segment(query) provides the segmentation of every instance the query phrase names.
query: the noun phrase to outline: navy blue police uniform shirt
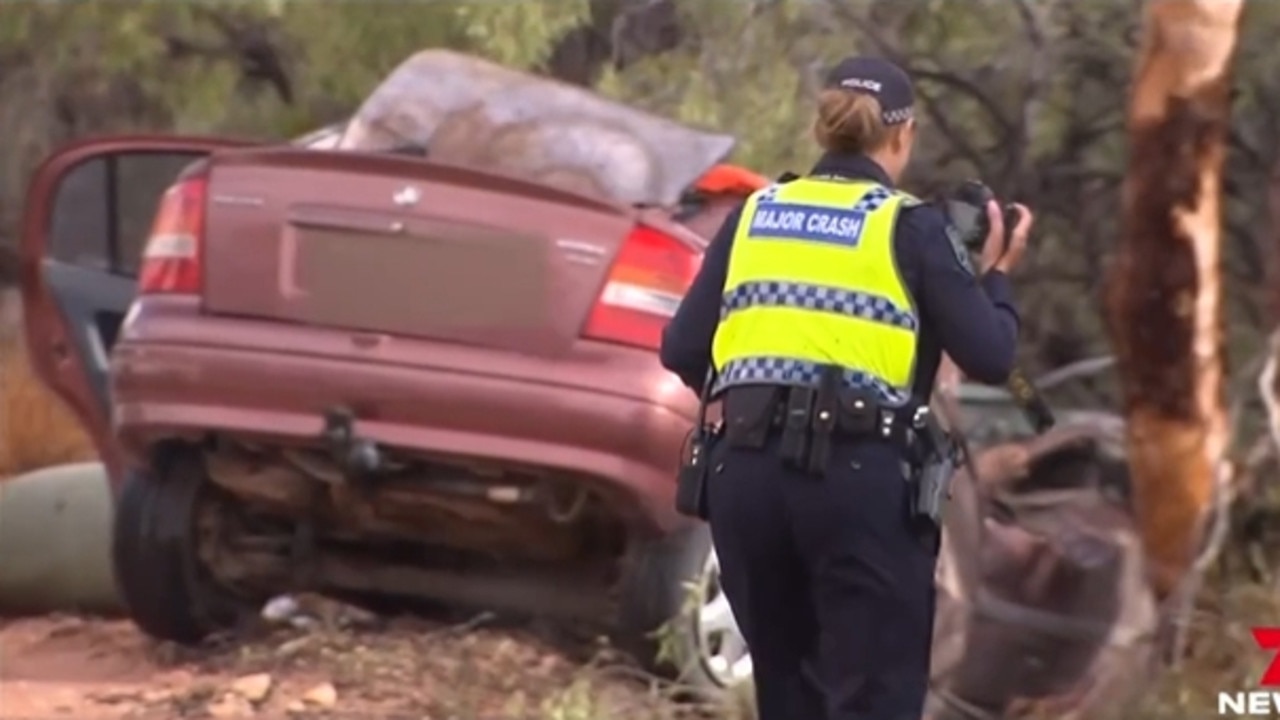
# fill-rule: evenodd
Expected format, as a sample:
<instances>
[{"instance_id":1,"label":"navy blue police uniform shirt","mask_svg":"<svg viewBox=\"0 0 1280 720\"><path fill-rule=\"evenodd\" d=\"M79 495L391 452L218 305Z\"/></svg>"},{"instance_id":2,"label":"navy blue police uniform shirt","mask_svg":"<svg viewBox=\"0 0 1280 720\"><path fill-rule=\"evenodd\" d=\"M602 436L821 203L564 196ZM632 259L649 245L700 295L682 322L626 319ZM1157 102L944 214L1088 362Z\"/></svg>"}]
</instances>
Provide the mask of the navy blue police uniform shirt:
<instances>
[{"instance_id":1,"label":"navy blue police uniform shirt","mask_svg":"<svg viewBox=\"0 0 1280 720\"><path fill-rule=\"evenodd\" d=\"M1008 278L1001 271L989 271L979 280L963 265L946 233L946 219L940 210L924 205L901 209L895 225L894 252L905 283L915 301L921 321L913 395L919 401L925 401L931 393L944 350L970 379L989 384L1003 383L1011 373L1014 362L1019 323ZM676 374L689 387L700 391L710 367L712 342L720 317L722 297L734 235L741 215L741 207L731 212L707 248L700 271L663 334L660 356L663 367ZM871 180L890 188L892 184L880 165L864 156L828 154L817 163L811 174Z\"/></svg>"}]
</instances>

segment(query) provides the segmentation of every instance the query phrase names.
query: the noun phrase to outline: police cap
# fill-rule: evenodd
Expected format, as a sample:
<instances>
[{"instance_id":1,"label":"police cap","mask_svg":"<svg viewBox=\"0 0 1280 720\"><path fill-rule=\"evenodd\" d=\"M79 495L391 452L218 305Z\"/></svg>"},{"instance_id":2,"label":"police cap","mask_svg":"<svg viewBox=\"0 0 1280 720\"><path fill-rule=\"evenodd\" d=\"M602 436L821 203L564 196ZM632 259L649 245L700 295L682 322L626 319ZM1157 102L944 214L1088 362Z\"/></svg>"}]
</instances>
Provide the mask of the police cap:
<instances>
[{"instance_id":1,"label":"police cap","mask_svg":"<svg viewBox=\"0 0 1280 720\"><path fill-rule=\"evenodd\" d=\"M904 123L912 118L912 107L914 103L914 93L909 76L898 66L884 59L866 56L847 57L830 70L825 79L825 86L830 89L840 88L874 95L881 104L884 122L889 125Z\"/></svg>"}]
</instances>

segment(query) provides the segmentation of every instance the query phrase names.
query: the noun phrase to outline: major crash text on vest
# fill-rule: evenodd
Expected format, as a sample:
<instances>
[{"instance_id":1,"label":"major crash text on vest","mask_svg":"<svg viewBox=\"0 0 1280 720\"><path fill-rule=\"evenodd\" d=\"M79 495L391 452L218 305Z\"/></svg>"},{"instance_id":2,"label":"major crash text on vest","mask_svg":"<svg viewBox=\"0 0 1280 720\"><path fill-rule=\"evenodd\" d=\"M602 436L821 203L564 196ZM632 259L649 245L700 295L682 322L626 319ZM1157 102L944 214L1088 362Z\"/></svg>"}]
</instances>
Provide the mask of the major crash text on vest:
<instances>
[{"instance_id":1,"label":"major crash text on vest","mask_svg":"<svg viewBox=\"0 0 1280 720\"><path fill-rule=\"evenodd\" d=\"M762 203L756 209L752 216L749 228L749 237L767 237L829 242L845 245L857 245L865 223L865 214L858 211L781 203L766 204Z\"/></svg>"}]
</instances>

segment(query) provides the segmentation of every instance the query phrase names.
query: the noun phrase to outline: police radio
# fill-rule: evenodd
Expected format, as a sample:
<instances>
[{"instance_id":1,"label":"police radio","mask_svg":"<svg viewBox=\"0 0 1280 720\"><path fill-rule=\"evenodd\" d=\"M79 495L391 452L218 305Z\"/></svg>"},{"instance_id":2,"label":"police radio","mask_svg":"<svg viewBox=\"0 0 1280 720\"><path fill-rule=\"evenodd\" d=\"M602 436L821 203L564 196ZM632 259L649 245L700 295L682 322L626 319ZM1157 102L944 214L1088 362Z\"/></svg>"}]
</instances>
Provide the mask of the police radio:
<instances>
[{"instance_id":1,"label":"police radio","mask_svg":"<svg viewBox=\"0 0 1280 720\"><path fill-rule=\"evenodd\" d=\"M699 406L696 422L684 446L676 484L675 509L682 515L707 521L709 515L707 488L710 466L710 455L717 441L723 433L722 425L707 423L707 413L711 392L715 379L714 368L709 370L699 397Z\"/></svg>"}]
</instances>

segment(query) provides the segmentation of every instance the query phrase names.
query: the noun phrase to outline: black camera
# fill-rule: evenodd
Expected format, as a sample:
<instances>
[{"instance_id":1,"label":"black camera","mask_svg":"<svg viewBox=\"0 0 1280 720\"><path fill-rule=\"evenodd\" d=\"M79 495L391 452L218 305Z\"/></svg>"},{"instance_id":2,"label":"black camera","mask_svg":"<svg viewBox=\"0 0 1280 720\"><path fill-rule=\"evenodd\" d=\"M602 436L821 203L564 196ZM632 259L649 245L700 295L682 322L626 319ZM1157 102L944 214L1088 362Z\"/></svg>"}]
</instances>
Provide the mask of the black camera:
<instances>
[{"instance_id":1,"label":"black camera","mask_svg":"<svg viewBox=\"0 0 1280 720\"><path fill-rule=\"evenodd\" d=\"M995 193L982 182L975 180L967 180L959 185L945 199L945 210L948 218L955 230L960 233L964 245L973 252L980 252L990 229L990 223L985 209L989 202L996 199ZM1012 235L1012 231L1020 219L1020 211L1012 203L1003 206L1003 216L1005 233L1003 241L1006 250Z\"/></svg>"}]
</instances>

